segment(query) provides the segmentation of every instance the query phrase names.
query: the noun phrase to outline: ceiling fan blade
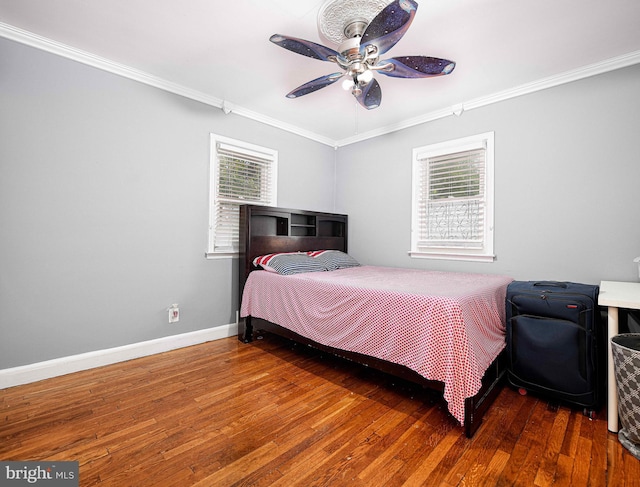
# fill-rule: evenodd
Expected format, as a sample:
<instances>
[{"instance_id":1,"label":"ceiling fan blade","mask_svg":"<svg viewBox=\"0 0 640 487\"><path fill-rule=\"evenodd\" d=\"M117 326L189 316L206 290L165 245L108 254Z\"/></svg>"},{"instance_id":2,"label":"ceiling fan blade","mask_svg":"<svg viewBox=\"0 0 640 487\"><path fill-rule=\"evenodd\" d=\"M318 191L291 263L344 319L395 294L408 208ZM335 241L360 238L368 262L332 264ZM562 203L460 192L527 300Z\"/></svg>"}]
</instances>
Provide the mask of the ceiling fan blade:
<instances>
[{"instance_id":1,"label":"ceiling fan blade","mask_svg":"<svg viewBox=\"0 0 640 487\"><path fill-rule=\"evenodd\" d=\"M315 79L300 86L292 91L285 96L291 99L306 95L313 92L332 84L342 77L345 73L334 73Z\"/></svg>"},{"instance_id":2,"label":"ceiling fan blade","mask_svg":"<svg viewBox=\"0 0 640 487\"><path fill-rule=\"evenodd\" d=\"M373 109L378 107L381 103L382 94L380 86L375 78L369 82L361 87L361 90L359 94L354 94L359 104L365 108L369 110Z\"/></svg>"},{"instance_id":3,"label":"ceiling fan blade","mask_svg":"<svg viewBox=\"0 0 640 487\"><path fill-rule=\"evenodd\" d=\"M456 63L450 60L425 56L401 56L380 61L376 66L383 66L387 64L391 64L393 68L388 70L386 69L381 69L376 72L392 77L405 78L425 78L450 74L454 70Z\"/></svg>"},{"instance_id":4,"label":"ceiling fan blade","mask_svg":"<svg viewBox=\"0 0 640 487\"><path fill-rule=\"evenodd\" d=\"M334 50L316 43L302 39L280 35L281 34L275 34L270 37L270 41L279 46L296 53L312 58L325 61L332 61L340 55Z\"/></svg>"},{"instance_id":5,"label":"ceiling fan blade","mask_svg":"<svg viewBox=\"0 0 640 487\"><path fill-rule=\"evenodd\" d=\"M383 54L393 47L402 37L408 29L415 15L418 4L413 0L396 0L388 5L377 15L372 20L363 33L360 43L360 52L364 54L368 45L372 45L376 46L378 50L378 54Z\"/></svg>"}]
</instances>

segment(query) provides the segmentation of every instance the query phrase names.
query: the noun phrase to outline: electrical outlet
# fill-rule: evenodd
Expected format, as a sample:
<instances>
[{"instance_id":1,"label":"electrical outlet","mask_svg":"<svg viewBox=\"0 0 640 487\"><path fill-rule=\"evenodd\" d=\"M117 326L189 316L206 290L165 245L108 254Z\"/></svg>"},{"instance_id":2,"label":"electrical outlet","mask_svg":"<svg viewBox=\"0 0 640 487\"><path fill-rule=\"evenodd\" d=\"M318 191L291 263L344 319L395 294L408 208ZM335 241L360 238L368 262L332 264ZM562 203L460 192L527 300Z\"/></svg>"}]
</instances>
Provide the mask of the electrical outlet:
<instances>
[{"instance_id":1,"label":"electrical outlet","mask_svg":"<svg viewBox=\"0 0 640 487\"><path fill-rule=\"evenodd\" d=\"M179 309L178 304L172 304L168 309L168 313L169 323L174 323L179 322L180 313Z\"/></svg>"}]
</instances>

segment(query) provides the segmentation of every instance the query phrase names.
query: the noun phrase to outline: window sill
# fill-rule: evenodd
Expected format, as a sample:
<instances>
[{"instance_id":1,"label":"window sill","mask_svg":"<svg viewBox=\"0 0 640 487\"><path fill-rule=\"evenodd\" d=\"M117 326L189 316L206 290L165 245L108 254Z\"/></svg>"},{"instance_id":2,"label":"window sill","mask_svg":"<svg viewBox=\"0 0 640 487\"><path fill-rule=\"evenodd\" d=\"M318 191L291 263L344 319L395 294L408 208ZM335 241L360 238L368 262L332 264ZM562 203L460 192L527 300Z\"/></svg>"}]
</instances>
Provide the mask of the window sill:
<instances>
[{"instance_id":1,"label":"window sill","mask_svg":"<svg viewBox=\"0 0 640 487\"><path fill-rule=\"evenodd\" d=\"M418 258L440 260L470 261L477 262L491 262L495 261L496 257L495 255L479 254L472 254L449 252L445 253L439 252L409 251L408 253L411 258Z\"/></svg>"},{"instance_id":2,"label":"window sill","mask_svg":"<svg viewBox=\"0 0 640 487\"><path fill-rule=\"evenodd\" d=\"M205 258L208 260L231 259L229 258L239 258L239 254L236 252L205 252Z\"/></svg>"}]
</instances>

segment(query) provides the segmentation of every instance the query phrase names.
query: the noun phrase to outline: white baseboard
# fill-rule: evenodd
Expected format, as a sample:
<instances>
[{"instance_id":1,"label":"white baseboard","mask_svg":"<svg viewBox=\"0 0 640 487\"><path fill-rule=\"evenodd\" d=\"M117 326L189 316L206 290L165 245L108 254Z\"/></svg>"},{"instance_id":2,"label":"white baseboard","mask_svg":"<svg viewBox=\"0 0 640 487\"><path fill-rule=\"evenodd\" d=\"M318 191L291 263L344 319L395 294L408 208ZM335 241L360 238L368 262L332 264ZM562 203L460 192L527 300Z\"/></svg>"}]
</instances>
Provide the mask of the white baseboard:
<instances>
[{"instance_id":1,"label":"white baseboard","mask_svg":"<svg viewBox=\"0 0 640 487\"><path fill-rule=\"evenodd\" d=\"M103 350L94 351L32 364L0 370L0 389L16 386L75 372L112 364L193 345L219 339L230 337L237 334L237 324L232 324L180 334Z\"/></svg>"}]
</instances>

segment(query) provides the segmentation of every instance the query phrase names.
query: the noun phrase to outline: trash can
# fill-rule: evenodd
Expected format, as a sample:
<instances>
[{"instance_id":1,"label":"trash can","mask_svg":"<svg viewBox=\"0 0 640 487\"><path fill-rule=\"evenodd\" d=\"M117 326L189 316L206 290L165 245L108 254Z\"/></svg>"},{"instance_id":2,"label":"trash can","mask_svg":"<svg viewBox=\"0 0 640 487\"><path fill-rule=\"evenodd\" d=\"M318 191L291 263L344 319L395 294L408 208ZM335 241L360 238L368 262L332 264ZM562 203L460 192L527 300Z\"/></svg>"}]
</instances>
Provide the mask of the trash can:
<instances>
[{"instance_id":1,"label":"trash can","mask_svg":"<svg viewBox=\"0 0 640 487\"><path fill-rule=\"evenodd\" d=\"M621 427L618 434L619 442L635 457L640 460L640 333L626 333L612 337L612 351L617 388L619 417Z\"/></svg>"}]
</instances>

